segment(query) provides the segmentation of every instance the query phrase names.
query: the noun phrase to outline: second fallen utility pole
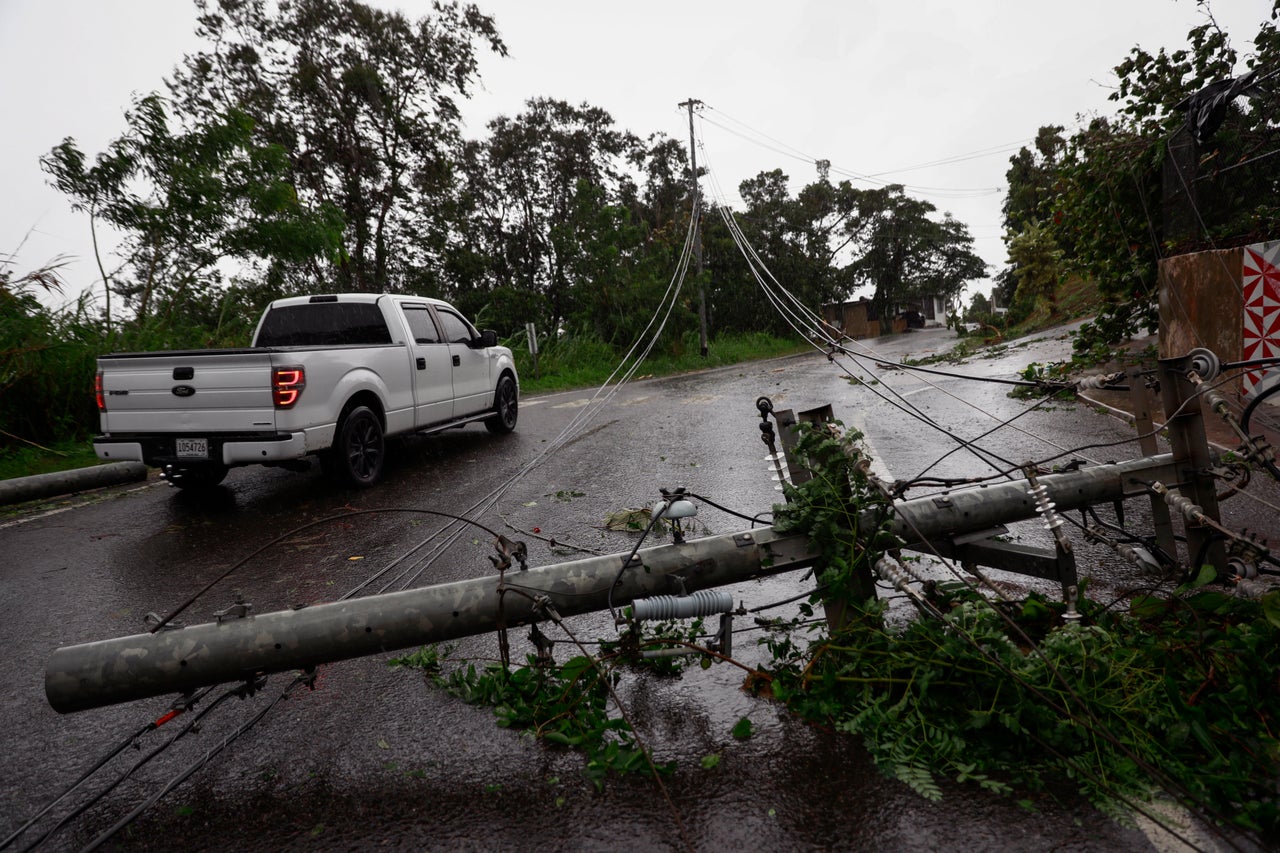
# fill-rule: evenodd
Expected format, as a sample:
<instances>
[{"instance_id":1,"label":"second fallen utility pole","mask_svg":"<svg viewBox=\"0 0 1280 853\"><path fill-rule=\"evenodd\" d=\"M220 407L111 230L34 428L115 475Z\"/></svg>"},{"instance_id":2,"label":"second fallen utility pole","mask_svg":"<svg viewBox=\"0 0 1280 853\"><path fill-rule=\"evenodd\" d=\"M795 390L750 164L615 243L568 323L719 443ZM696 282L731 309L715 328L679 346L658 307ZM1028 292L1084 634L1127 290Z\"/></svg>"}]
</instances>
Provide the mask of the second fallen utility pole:
<instances>
[{"instance_id":1,"label":"second fallen utility pole","mask_svg":"<svg viewBox=\"0 0 1280 853\"><path fill-rule=\"evenodd\" d=\"M693 115L694 107L702 105L700 100L691 98L677 105L688 109L690 141L690 175L691 211L695 259L696 264L695 269L698 280L700 343L700 353L703 358L708 356L707 316L704 284L702 280L703 260L700 226L701 208L697 169Z\"/></svg>"}]
</instances>

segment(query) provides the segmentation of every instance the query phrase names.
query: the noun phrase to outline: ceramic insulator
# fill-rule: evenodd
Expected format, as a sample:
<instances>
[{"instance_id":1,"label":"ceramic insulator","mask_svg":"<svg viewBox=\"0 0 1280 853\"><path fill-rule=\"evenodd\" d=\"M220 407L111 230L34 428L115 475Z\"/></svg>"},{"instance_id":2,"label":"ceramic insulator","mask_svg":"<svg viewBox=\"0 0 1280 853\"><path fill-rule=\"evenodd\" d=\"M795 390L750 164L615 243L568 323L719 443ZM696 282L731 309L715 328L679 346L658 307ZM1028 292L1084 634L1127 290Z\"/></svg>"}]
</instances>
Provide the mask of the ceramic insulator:
<instances>
[{"instance_id":1,"label":"ceramic insulator","mask_svg":"<svg viewBox=\"0 0 1280 853\"><path fill-rule=\"evenodd\" d=\"M658 596L634 601L632 605L634 618L639 621L702 617L731 611L733 607L732 597L728 592L708 590L699 590L688 596Z\"/></svg>"}]
</instances>

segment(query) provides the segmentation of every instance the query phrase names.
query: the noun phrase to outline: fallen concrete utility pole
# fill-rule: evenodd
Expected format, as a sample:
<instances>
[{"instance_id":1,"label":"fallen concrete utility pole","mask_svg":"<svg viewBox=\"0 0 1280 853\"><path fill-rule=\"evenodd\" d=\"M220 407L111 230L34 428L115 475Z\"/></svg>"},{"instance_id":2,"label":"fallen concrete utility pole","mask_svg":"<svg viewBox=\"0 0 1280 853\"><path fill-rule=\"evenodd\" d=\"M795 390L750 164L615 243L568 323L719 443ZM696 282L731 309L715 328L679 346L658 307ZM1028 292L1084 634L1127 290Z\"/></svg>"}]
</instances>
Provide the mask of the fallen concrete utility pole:
<instances>
[{"instance_id":1,"label":"fallen concrete utility pole","mask_svg":"<svg viewBox=\"0 0 1280 853\"><path fill-rule=\"evenodd\" d=\"M544 619L537 602L544 596L562 616L605 610L625 555L609 555L407 591L215 622L62 648L54 652L46 669L46 695L53 709L65 713L241 680L255 675L310 668L320 664L414 647ZM611 601L617 606L651 595L693 592L811 566L819 556L809 551L805 536L783 536L768 527L641 550L618 579ZM895 504L894 532L910 547L1036 516L1035 502L1028 494L1026 481L1019 480L937 494ZM1147 494L1140 481L1180 482L1168 454L1038 478L1061 511Z\"/></svg>"}]
</instances>

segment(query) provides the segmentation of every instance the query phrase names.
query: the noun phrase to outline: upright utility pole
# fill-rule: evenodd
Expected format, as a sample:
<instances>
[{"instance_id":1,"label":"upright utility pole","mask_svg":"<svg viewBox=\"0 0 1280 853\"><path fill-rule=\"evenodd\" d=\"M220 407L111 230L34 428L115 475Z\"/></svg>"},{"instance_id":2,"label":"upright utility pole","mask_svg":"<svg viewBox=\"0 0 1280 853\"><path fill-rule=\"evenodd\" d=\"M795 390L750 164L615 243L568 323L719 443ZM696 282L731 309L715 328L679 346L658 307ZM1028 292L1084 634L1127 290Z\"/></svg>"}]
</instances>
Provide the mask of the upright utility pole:
<instances>
[{"instance_id":1,"label":"upright utility pole","mask_svg":"<svg viewBox=\"0 0 1280 853\"><path fill-rule=\"evenodd\" d=\"M702 280L703 260L700 226L700 194L697 176L696 153L693 114L694 107L702 105L700 100L691 98L677 105L688 109L690 145L690 183L692 199L692 223L694 230L694 246L699 299L700 348L701 356L705 358L708 354L707 323L705 292Z\"/></svg>"}]
</instances>

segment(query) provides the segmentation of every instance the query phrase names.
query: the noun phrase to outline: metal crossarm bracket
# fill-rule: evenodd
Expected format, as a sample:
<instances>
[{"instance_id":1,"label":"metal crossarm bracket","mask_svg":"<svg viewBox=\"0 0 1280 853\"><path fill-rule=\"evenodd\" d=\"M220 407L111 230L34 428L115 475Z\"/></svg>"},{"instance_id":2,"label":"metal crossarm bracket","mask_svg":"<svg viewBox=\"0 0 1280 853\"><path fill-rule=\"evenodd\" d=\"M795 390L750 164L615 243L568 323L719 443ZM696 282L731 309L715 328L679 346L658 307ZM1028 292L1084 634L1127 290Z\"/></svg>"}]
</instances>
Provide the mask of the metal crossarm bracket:
<instances>
[{"instance_id":1,"label":"metal crossarm bracket","mask_svg":"<svg viewBox=\"0 0 1280 853\"><path fill-rule=\"evenodd\" d=\"M1068 578L1063 578L1058 555L1056 551L987 539L962 543L954 542L937 542L938 549L942 556L958 560L963 564L979 565L1018 574L1050 580L1068 582ZM1073 570L1069 582L1075 583Z\"/></svg>"}]
</instances>

